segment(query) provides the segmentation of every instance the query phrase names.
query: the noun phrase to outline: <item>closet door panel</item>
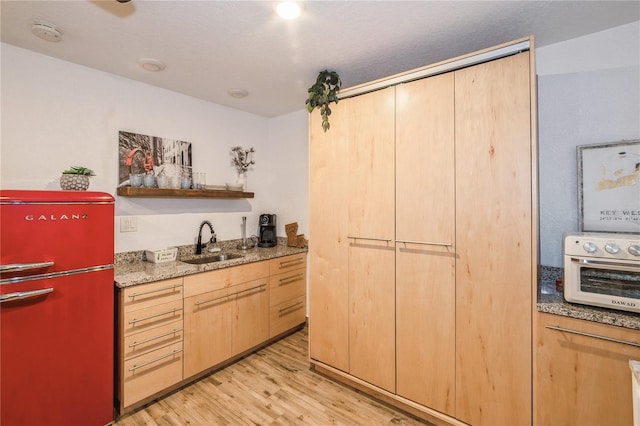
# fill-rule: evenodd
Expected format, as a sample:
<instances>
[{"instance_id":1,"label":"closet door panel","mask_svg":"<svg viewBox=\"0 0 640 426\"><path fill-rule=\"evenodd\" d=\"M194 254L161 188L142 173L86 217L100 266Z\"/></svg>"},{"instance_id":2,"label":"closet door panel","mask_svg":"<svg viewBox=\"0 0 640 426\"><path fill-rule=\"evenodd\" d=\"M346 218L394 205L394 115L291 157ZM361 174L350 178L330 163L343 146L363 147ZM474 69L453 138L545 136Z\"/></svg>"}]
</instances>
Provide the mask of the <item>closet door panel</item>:
<instances>
[{"instance_id":1,"label":"closet door panel","mask_svg":"<svg viewBox=\"0 0 640 426\"><path fill-rule=\"evenodd\" d=\"M309 335L310 357L344 371L349 370L348 335L348 270L349 242L347 238L348 228L348 147L347 143L348 127L348 117L347 112L350 100L346 99L332 105L331 126L330 131L324 132L321 126L322 119L317 109L310 115L309 130L309 237L310 241L308 257L309 315Z\"/></svg>"},{"instance_id":2,"label":"closet door panel","mask_svg":"<svg viewBox=\"0 0 640 426\"><path fill-rule=\"evenodd\" d=\"M454 75L451 73L399 85L396 90L396 267L397 394L450 415L455 415L455 252L454 100Z\"/></svg>"},{"instance_id":3,"label":"closet door panel","mask_svg":"<svg viewBox=\"0 0 640 426\"><path fill-rule=\"evenodd\" d=\"M456 265L456 355L457 369L456 382L457 398L456 417L471 424L529 424L531 420L531 318L532 236L532 200L529 51L455 72L456 146L456 245L458 258Z\"/></svg>"},{"instance_id":4,"label":"closet door panel","mask_svg":"<svg viewBox=\"0 0 640 426\"><path fill-rule=\"evenodd\" d=\"M395 227L394 181L395 171L394 153L395 145L395 89L394 87L351 98L348 109L349 123L349 240L349 335L350 373L359 378L389 391L395 392L395 315L394 248L393 243Z\"/></svg>"}]
</instances>

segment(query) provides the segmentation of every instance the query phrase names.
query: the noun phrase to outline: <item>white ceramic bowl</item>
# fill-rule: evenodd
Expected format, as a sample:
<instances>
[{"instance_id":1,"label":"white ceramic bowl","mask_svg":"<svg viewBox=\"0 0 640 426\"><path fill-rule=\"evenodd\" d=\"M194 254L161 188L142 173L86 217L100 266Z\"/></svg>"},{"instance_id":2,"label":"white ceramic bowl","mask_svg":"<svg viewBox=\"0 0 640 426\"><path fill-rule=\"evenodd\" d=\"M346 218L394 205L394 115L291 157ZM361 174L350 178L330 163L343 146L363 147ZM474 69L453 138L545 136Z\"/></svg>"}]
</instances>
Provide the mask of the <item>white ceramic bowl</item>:
<instances>
[{"instance_id":1,"label":"white ceramic bowl","mask_svg":"<svg viewBox=\"0 0 640 426\"><path fill-rule=\"evenodd\" d=\"M226 183L226 186L227 190L232 191L242 191L243 189L243 188L242 184L232 183Z\"/></svg>"}]
</instances>

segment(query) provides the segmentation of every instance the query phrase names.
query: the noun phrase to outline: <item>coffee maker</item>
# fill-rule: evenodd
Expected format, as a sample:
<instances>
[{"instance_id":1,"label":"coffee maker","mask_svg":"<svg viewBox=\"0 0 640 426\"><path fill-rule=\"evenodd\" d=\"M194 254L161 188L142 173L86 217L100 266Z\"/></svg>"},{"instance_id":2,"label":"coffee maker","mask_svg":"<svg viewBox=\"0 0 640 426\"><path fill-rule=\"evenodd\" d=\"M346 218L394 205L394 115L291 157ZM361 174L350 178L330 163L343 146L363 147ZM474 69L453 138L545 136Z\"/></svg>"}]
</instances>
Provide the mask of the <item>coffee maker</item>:
<instances>
[{"instance_id":1,"label":"coffee maker","mask_svg":"<svg viewBox=\"0 0 640 426\"><path fill-rule=\"evenodd\" d=\"M276 230L276 214L261 214L259 218L258 247L273 247L277 245Z\"/></svg>"}]
</instances>

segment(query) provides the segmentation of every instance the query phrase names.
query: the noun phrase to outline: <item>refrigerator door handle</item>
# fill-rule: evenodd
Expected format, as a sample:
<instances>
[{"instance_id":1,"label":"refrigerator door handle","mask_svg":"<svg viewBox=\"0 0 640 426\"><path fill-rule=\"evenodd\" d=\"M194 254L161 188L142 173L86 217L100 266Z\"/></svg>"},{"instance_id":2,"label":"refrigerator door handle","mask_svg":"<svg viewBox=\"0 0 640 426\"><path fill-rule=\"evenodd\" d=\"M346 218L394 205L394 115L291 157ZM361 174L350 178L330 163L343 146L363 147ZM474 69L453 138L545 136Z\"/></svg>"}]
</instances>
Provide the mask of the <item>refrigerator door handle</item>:
<instances>
[{"instance_id":1,"label":"refrigerator door handle","mask_svg":"<svg viewBox=\"0 0 640 426\"><path fill-rule=\"evenodd\" d=\"M34 269L41 269L53 266L55 262L51 261L47 261L43 262L33 263L18 264L14 264L0 265L0 273L19 272Z\"/></svg>"},{"instance_id":2,"label":"refrigerator door handle","mask_svg":"<svg viewBox=\"0 0 640 426\"><path fill-rule=\"evenodd\" d=\"M21 300L39 296L47 294L52 293L54 289L52 288L47 288L43 289L23 292L17 292L0 295L0 303L3 303L17 300Z\"/></svg>"}]
</instances>

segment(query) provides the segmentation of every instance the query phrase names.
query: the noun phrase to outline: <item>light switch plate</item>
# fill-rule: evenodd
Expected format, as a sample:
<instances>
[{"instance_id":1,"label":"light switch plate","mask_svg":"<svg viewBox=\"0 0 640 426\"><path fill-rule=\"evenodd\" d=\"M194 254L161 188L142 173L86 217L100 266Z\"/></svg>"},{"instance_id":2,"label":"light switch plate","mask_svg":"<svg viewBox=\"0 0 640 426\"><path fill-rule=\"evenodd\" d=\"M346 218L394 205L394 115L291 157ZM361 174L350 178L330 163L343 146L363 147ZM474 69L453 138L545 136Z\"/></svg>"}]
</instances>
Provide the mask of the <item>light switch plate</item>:
<instances>
[{"instance_id":1,"label":"light switch plate","mask_svg":"<svg viewBox=\"0 0 640 426\"><path fill-rule=\"evenodd\" d=\"M121 217L120 222L120 232L136 232L137 230L137 217L135 216L128 216L124 217Z\"/></svg>"}]
</instances>

